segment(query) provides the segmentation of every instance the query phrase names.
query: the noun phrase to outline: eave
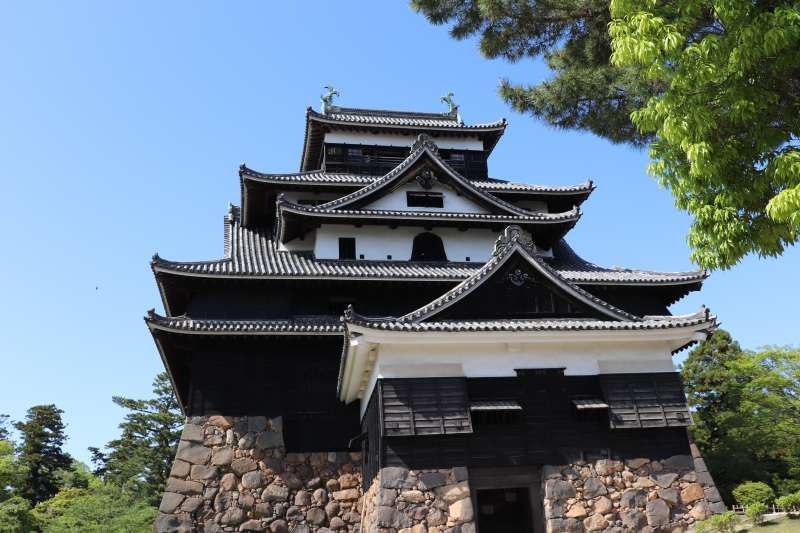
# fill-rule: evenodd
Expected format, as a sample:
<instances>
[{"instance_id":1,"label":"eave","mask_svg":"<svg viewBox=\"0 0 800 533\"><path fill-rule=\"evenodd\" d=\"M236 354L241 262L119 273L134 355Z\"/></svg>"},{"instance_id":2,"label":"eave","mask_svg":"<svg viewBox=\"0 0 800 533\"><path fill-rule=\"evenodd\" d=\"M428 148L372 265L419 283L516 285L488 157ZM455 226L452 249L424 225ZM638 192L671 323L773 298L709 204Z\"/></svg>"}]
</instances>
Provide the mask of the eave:
<instances>
[{"instance_id":1,"label":"eave","mask_svg":"<svg viewBox=\"0 0 800 533\"><path fill-rule=\"evenodd\" d=\"M451 124L437 123L392 124L372 122L367 120L351 121L316 112L310 106L306 112L306 122L305 137L300 166L300 171L308 171L317 169L325 132L334 129L340 130L382 132L394 132L408 134L426 133L433 136L451 136L476 135L484 141L484 149L487 154L491 152L504 132L507 125L505 118L489 124L467 125L455 122Z\"/></svg>"},{"instance_id":2,"label":"eave","mask_svg":"<svg viewBox=\"0 0 800 533\"><path fill-rule=\"evenodd\" d=\"M580 217L580 211L577 207L570 211L562 213L533 213L523 216L494 215L477 213L455 213L445 212L325 209L319 207L303 206L291 202L279 196L277 203L276 216L276 238L283 243L302 236L322 224L354 224L390 226L449 227L465 228L495 228L499 231L502 227L513 224L529 228L541 239L541 245L547 247L565 235L576 223Z\"/></svg>"}]
</instances>

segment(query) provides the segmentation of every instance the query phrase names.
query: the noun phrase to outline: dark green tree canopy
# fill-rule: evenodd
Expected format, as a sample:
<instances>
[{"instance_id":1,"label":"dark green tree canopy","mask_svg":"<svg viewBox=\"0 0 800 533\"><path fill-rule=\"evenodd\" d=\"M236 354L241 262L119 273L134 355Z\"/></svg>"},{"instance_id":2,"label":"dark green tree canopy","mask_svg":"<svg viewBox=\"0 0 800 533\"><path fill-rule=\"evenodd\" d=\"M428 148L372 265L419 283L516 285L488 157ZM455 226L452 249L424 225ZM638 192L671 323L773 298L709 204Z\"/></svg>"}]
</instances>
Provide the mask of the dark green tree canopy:
<instances>
[{"instance_id":1,"label":"dark green tree canopy","mask_svg":"<svg viewBox=\"0 0 800 533\"><path fill-rule=\"evenodd\" d=\"M156 503L160 497L169 474L179 439L183 418L168 377L166 373L160 373L153 382L153 398L140 400L114 396L113 402L128 411L120 425L121 433L120 437L109 442L104 452L96 448L90 448L96 468L95 472L106 480L120 486L126 486L137 491L152 502Z\"/></svg>"},{"instance_id":2,"label":"dark green tree canopy","mask_svg":"<svg viewBox=\"0 0 800 533\"><path fill-rule=\"evenodd\" d=\"M719 488L730 502L731 490L743 481L766 482L782 495L800 490L800 387L800 351L789 348L767 348L757 352L744 351L725 330L719 330L689 354L682 368L682 372L695 423L691 430L696 443L702 452Z\"/></svg>"},{"instance_id":3,"label":"dark green tree canopy","mask_svg":"<svg viewBox=\"0 0 800 533\"><path fill-rule=\"evenodd\" d=\"M21 440L18 450L18 461L24 469L24 476L19 494L33 504L49 499L58 492L60 470L69 468L72 462L71 457L62 450L63 445L66 440L65 427L61 417L64 412L52 404L31 407L27 412L26 419L15 424Z\"/></svg>"},{"instance_id":4,"label":"dark green tree canopy","mask_svg":"<svg viewBox=\"0 0 800 533\"><path fill-rule=\"evenodd\" d=\"M630 115L662 87L660 82L642 79L636 69L610 65L611 42L606 28L611 19L608 0L454 0L443 2L436 0L411 0L412 7L434 24L451 24L450 34L458 40L479 35L481 52L488 58L503 58L511 61L542 56L553 72L553 77L537 85L521 85L504 79L499 89L500 94L513 108L561 128L587 130L612 141L643 145L652 138L651 134L641 134L631 121Z\"/></svg>"}]
</instances>

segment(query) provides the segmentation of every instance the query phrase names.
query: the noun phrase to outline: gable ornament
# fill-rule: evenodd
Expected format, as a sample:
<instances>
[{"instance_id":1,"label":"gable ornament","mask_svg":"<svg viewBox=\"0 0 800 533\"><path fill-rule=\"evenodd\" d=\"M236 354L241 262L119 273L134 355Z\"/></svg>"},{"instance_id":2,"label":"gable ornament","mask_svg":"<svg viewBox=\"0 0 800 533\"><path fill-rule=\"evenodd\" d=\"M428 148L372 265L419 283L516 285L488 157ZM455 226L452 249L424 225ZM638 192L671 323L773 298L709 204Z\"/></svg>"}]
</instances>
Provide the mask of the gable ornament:
<instances>
[{"instance_id":1,"label":"gable ornament","mask_svg":"<svg viewBox=\"0 0 800 533\"><path fill-rule=\"evenodd\" d=\"M425 146L434 153L438 155L438 148L432 137L430 135L422 133L418 135L414 141L411 146L410 151L413 152L423 146Z\"/></svg>"},{"instance_id":2,"label":"gable ornament","mask_svg":"<svg viewBox=\"0 0 800 533\"><path fill-rule=\"evenodd\" d=\"M416 178L415 178L417 182L423 189L428 190L432 189L434 185L437 181L437 178L433 171L425 167L421 172L417 174Z\"/></svg>"},{"instance_id":3,"label":"gable ornament","mask_svg":"<svg viewBox=\"0 0 800 533\"><path fill-rule=\"evenodd\" d=\"M508 273L507 278L509 282L518 287L522 286L527 282L530 277L528 273L519 268L518 268Z\"/></svg>"},{"instance_id":4,"label":"gable ornament","mask_svg":"<svg viewBox=\"0 0 800 533\"><path fill-rule=\"evenodd\" d=\"M530 233L524 230L519 225L510 225L504 229L502 233L498 237L495 243L492 255L496 256L500 254L509 246L516 243L523 247L525 250L532 254L537 254L538 250Z\"/></svg>"}]
</instances>

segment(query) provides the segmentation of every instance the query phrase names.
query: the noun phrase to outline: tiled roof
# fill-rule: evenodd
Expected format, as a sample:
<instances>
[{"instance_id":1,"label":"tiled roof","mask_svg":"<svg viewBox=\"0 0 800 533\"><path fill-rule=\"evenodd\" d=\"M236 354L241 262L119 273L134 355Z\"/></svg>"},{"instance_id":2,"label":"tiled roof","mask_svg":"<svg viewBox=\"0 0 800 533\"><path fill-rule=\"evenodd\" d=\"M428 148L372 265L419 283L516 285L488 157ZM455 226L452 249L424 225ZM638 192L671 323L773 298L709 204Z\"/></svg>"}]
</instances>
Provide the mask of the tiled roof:
<instances>
[{"instance_id":1,"label":"tiled roof","mask_svg":"<svg viewBox=\"0 0 800 533\"><path fill-rule=\"evenodd\" d=\"M356 316L347 320L348 324L381 330L413 332L515 332L538 331L577 331L586 330L601 331L652 330L699 326L707 324L709 328L713 327L717 318L709 314L704 307L699 312L691 315L681 316L647 317L638 321L617 321L586 319L549 319L515 320L459 321L408 322L386 320L373 320Z\"/></svg>"},{"instance_id":2,"label":"tiled roof","mask_svg":"<svg viewBox=\"0 0 800 533\"><path fill-rule=\"evenodd\" d=\"M448 165L439 155L437 146L431 138L421 133L412 146L411 151L407 157L393 169L380 178L356 191L321 205L319 209L340 209L345 206L356 205L362 205L366 202L385 195L398 185L414 177L408 172L418 161L425 158L443 173L437 175L436 180L444 180L455 186L459 191L499 210L506 213L525 216L530 213L528 210L518 207L476 187L471 181L462 176Z\"/></svg>"},{"instance_id":3,"label":"tiled roof","mask_svg":"<svg viewBox=\"0 0 800 533\"><path fill-rule=\"evenodd\" d=\"M501 129L506 127L506 119L501 119L491 123L469 125L459 121L456 116L448 113L434 113L410 112L338 107L333 107L329 113L319 113L310 108L306 111L309 119L327 122L337 122L351 124L360 124L374 126L387 126L417 128L450 129L468 129L472 130L491 129Z\"/></svg>"},{"instance_id":4,"label":"tiled roof","mask_svg":"<svg viewBox=\"0 0 800 533\"><path fill-rule=\"evenodd\" d=\"M601 282L605 284L668 284L699 283L709 276L707 270L669 272L615 267L611 268L599 266L578 256L565 240L560 240L553 248L553 258L547 262L568 280L578 283L584 283Z\"/></svg>"},{"instance_id":5,"label":"tiled roof","mask_svg":"<svg viewBox=\"0 0 800 533\"><path fill-rule=\"evenodd\" d=\"M324 318L316 317L285 319L238 320L230 319L198 319L185 316L167 317L161 316L151 310L145 318L146 324L153 329L185 333L206 334L216 333L249 335L306 334L340 334L344 331L341 321L333 317Z\"/></svg>"},{"instance_id":6,"label":"tiled roof","mask_svg":"<svg viewBox=\"0 0 800 533\"><path fill-rule=\"evenodd\" d=\"M239 174L244 179L264 183L299 185L313 184L333 186L365 186L383 178L379 176L359 174L328 172L320 170L292 173L260 173L241 164ZM588 193L595 187L590 180L579 184L565 186L556 186L516 183L499 180L472 180L471 184L477 188L489 192L518 192L548 194L565 194Z\"/></svg>"},{"instance_id":7,"label":"tiled roof","mask_svg":"<svg viewBox=\"0 0 800 533\"><path fill-rule=\"evenodd\" d=\"M154 271L209 277L313 278L336 279L388 279L460 281L475 273L482 265L474 263L430 263L422 262L354 260L346 261L315 259L310 252L279 251L277 243L267 234L241 226L238 216L226 216L226 255L223 259L197 262L184 262L170 261L155 255L152 264ZM553 249L554 258L546 261L567 280L580 284L662 285L700 283L706 276L705 272L662 273L628 269L607 269L584 260L575 254L564 241L560 241Z\"/></svg>"},{"instance_id":8,"label":"tiled roof","mask_svg":"<svg viewBox=\"0 0 800 533\"><path fill-rule=\"evenodd\" d=\"M419 322L435 316L441 311L467 296L495 274L512 256L517 255L523 258L536 270L537 274L555 284L574 299L600 312L607 318L626 321L639 319L639 317L622 310L587 292L564 278L531 250L526 242L526 237L520 228L507 228L505 233L506 241L502 248L482 267L461 283L433 301L397 319L398 322Z\"/></svg>"},{"instance_id":9,"label":"tiled roof","mask_svg":"<svg viewBox=\"0 0 800 533\"><path fill-rule=\"evenodd\" d=\"M509 224L530 222L555 223L566 221L576 221L580 216L580 211L577 207L562 213L551 213L525 212L528 214L512 215L500 215L481 213L457 212L420 211L340 209L326 208L322 206L313 206L296 204L284 198L278 198L278 209L312 216L339 217L353 219L367 219L371 218L384 219L454 220L471 222L484 221Z\"/></svg>"}]
</instances>

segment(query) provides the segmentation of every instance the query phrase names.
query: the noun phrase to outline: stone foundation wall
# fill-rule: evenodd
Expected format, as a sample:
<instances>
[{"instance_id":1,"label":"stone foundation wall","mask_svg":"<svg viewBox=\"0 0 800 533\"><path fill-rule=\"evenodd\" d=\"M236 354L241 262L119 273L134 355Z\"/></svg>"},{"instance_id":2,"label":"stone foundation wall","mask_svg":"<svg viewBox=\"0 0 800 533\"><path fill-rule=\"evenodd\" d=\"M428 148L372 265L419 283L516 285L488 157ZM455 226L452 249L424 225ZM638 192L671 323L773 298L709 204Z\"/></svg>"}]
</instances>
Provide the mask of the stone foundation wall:
<instances>
[{"instance_id":1,"label":"stone foundation wall","mask_svg":"<svg viewBox=\"0 0 800 533\"><path fill-rule=\"evenodd\" d=\"M332 533L355 533L360 531L362 493L361 488L360 453L339 453L285 454L281 418L209 416L189 418L184 428L154 528L155 533L179 532L268 531L272 533Z\"/></svg>"},{"instance_id":2,"label":"stone foundation wall","mask_svg":"<svg viewBox=\"0 0 800 533\"><path fill-rule=\"evenodd\" d=\"M450 469L414 471L398 467L386 467L381 470L364 496L363 533L475 533L474 514L466 468L460 467Z\"/></svg>"},{"instance_id":3,"label":"stone foundation wall","mask_svg":"<svg viewBox=\"0 0 800 533\"><path fill-rule=\"evenodd\" d=\"M547 533L566 532L597 532L610 533L641 532L645 533L666 532L675 533L689 530L695 522L725 511L725 507L702 458L693 445L692 451L695 456L683 455L671 457L661 461L652 461L644 458L621 461L614 460L578 461L567 465L544 466L542 476L546 529Z\"/></svg>"}]
</instances>

